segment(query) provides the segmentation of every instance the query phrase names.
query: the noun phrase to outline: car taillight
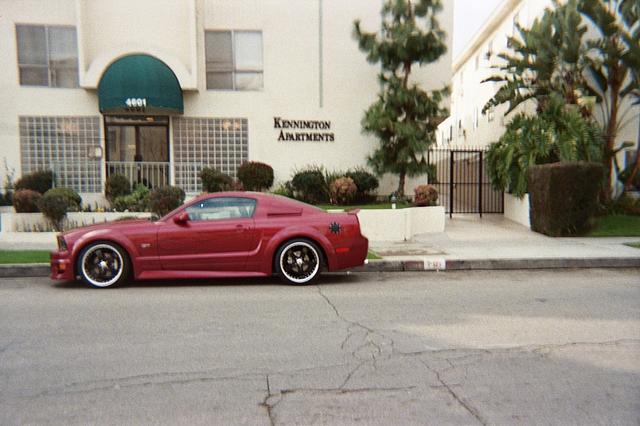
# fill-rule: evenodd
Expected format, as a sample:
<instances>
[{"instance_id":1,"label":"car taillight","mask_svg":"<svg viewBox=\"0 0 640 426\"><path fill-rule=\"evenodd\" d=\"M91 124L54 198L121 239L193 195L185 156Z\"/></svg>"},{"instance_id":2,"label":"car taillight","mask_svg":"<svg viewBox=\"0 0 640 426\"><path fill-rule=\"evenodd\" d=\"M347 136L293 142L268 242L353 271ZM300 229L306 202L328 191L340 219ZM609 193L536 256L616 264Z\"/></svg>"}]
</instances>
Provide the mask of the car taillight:
<instances>
[{"instance_id":1,"label":"car taillight","mask_svg":"<svg viewBox=\"0 0 640 426\"><path fill-rule=\"evenodd\" d=\"M57 238L58 246L59 250L63 250L65 251L67 250L67 246L66 242L62 236L58 236Z\"/></svg>"}]
</instances>

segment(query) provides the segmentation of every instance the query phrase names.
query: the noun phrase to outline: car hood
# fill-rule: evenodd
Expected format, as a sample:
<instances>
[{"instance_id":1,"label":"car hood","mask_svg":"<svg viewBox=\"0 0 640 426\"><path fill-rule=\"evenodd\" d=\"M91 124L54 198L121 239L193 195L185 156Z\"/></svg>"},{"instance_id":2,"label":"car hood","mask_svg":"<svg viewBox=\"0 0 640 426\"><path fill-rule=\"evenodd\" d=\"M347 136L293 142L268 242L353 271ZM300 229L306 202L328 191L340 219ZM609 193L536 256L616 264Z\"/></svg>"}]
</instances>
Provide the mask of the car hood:
<instances>
[{"instance_id":1,"label":"car hood","mask_svg":"<svg viewBox=\"0 0 640 426\"><path fill-rule=\"evenodd\" d=\"M153 226L153 222L147 219L133 219L131 220L111 221L93 225L89 225L71 229L60 234L61 236L72 239L88 232L100 230L119 230L134 226L138 228L144 226Z\"/></svg>"}]
</instances>

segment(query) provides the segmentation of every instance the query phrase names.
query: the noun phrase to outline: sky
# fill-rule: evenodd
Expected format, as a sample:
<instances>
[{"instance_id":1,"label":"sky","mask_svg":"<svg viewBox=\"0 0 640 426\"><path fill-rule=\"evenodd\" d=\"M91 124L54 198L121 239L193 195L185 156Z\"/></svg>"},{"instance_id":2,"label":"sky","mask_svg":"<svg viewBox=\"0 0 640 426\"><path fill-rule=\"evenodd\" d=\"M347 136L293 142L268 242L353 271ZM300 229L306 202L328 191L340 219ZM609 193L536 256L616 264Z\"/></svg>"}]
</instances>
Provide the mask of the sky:
<instances>
[{"instance_id":1,"label":"sky","mask_svg":"<svg viewBox=\"0 0 640 426\"><path fill-rule=\"evenodd\" d=\"M489 16L498 6L504 0L454 0L454 23L453 46L453 58L456 58L464 49Z\"/></svg>"}]
</instances>

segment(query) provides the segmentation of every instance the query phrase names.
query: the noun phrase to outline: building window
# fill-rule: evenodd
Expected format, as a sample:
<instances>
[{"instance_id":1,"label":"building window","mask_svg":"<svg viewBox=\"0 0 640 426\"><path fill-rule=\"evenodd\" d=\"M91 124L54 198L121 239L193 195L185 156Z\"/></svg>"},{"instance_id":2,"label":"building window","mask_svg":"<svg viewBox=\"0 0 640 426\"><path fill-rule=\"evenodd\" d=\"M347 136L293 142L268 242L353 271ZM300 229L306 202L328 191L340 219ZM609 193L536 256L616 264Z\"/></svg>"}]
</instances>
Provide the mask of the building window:
<instances>
[{"instance_id":1,"label":"building window","mask_svg":"<svg viewBox=\"0 0 640 426\"><path fill-rule=\"evenodd\" d=\"M492 40L488 42L486 56L487 61L490 61L493 54L493 40Z\"/></svg>"},{"instance_id":2,"label":"building window","mask_svg":"<svg viewBox=\"0 0 640 426\"><path fill-rule=\"evenodd\" d=\"M79 192L91 192L98 193L102 191L101 170L101 161L90 158L95 156L96 152L101 151L102 142L100 136L100 117L62 116L49 117L45 116L21 116L19 123L22 175L39 170L52 170L55 178L55 186L60 187L70 187Z\"/></svg>"},{"instance_id":3,"label":"building window","mask_svg":"<svg viewBox=\"0 0 640 426\"><path fill-rule=\"evenodd\" d=\"M181 117L172 119L173 127L175 183L187 192L201 192L201 181L198 175L202 167L212 167L235 178L238 166L248 160L248 120L243 118L207 118Z\"/></svg>"},{"instance_id":4,"label":"building window","mask_svg":"<svg viewBox=\"0 0 640 426\"><path fill-rule=\"evenodd\" d=\"M222 90L259 90L263 88L263 70L262 33L258 31L205 31L206 77L207 89Z\"/></svg>"},{"instance_id":5,"label":"building window","mask_svg":"<svg viewBox=\"0 0 640 426\"><path fill-rule=\"evenodd\" d=\"M59 26L31 25L16 25L17 47L20 85L31 86L41 86L71 88L78 87L78 57L76 31L75 27Z\"/></svg>"}]
</instances>

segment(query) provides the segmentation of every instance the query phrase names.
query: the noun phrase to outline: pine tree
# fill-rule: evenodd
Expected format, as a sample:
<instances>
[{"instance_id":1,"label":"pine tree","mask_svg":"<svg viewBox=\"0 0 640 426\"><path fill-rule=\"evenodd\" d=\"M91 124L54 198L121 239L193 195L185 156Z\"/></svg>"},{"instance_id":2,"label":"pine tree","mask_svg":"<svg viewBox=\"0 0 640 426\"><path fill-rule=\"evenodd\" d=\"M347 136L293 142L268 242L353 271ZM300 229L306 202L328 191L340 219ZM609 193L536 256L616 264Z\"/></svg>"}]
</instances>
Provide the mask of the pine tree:
<instances>
[{"instance_id":1,"label":"pine tree","mask_svg":"<svg viewBox=\"0 0 640 426\"><path fill-rule=\"evenodd\" d=\"M354 22L354 35L370 63L380 64L381 70L379 74L381 88L377 101L368 108L362 121L363 132L376 136L380 144L368 158L368 162L377 174L391 173L399 175L397 196L404 196L405 177L427 173L428 167L424 153L435 141L435 132L442 119L448 115L448 110L440 105L449 93L448 87L428 92L410 79L413 67L426 65L437 61L447 50L445 33L440 27L436 16L442 9L441 0L387 0L382 7L382 29L378 32L364 32L359 21Z\"/></svg>"}]
</instances>

